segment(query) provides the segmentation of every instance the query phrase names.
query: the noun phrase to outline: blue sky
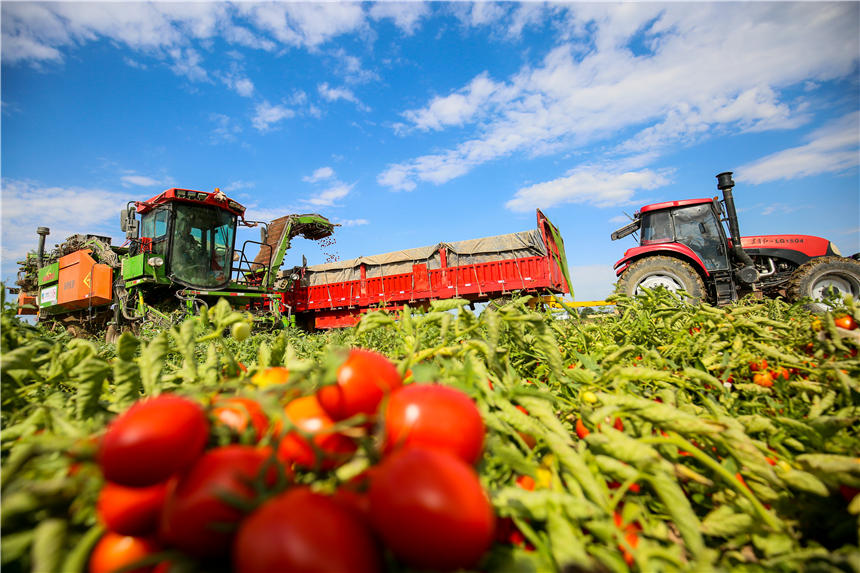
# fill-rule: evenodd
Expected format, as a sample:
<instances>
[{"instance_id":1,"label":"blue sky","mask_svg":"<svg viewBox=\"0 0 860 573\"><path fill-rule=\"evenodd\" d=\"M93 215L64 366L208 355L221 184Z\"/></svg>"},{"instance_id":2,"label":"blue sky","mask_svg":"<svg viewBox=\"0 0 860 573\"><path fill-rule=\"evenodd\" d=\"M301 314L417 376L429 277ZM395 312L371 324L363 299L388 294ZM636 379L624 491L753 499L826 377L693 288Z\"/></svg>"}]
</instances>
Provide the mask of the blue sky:
<instances>
[{"instance_id":1,"label":"blue sky","mask_svg":"<svg viewBox=\"0 0 860 573\"><path fill-rule=\"evenodd\" d=\"M600 299L612 292L613 264L634 239L611 242L609 234L640 206L657 201L714 196L717 172L734 170L741 234L798 233L828 237L847 255L860 250L860 3L393 3L37 3L4 1L2 14L2 277L12 283L16 260L37 245L36 226L50 226L49 246L78 231L120 236L118 211L130 200L145 200L172 186L212 191L217 186L247 206L249 218L268 220L287 213L318 212L341 224L333 248L297 240L286 265L352 257L533 228L539 206L563 232L578 301Z\"/></svg>"}]
</instances>

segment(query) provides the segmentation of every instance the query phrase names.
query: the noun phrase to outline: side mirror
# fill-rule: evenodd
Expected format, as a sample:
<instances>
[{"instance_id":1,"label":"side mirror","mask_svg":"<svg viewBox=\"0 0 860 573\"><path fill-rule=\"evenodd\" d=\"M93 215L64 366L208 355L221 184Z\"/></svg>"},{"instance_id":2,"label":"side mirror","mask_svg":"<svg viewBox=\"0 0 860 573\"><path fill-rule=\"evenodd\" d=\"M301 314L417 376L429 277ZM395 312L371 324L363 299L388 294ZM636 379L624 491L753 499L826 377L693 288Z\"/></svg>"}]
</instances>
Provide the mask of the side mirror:
<instances>
[{"instance_id":1,"label":"side mirror","mask_svg":"<svg viewBox=\"0 0 860 573\"><path fill-rule=\"evenodd\" d=\"M264 244L267 243L267 236L268 234L266 226L262 226L260 230L260 242Z\"/></svg>"},{"instance_id":2,"label":"side mirror","mask_svg":"<svg viewBox=\"0 0 860 573\"><path fill-rule=\"evenodd\" d=\"M139 232L139 221L135 218L136 208L132 205L121 213L121 230L125 232L127 238L132 239L138 238Z\"/></svg>"},{"instance_id":3,"label":"side mirror","mask_svg":"<svg viewBox=\"0 0 860 573\"><path fill-rule=\"evenodd\" d=\"M307 267L307 260L305 256L303 254L302 259L302 265L303 267Z\"/></svg>"}]
</instances>

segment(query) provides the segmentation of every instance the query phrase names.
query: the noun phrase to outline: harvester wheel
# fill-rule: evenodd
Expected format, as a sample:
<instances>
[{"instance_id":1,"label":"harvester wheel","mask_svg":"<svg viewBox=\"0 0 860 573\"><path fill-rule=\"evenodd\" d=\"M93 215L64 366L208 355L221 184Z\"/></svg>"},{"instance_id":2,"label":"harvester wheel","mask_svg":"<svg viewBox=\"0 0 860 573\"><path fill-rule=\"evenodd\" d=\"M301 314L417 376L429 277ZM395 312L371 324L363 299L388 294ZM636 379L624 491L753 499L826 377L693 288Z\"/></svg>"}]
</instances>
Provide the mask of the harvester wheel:
<instances>
[{"instance_id":1,"label":"harvester wheel","mask_svg":"<svg viewBox=\"0 0 860 573\"><path fill-rule=\"evenodd\" d=\"M642 288L653 289L661 286L674 293L683 290L689 295L693 302L697 302L705 298L704 284L700 276L691 265L679 259L666 256L651 256L633 262L619 279L620 291L629 296L634 296L640 293Z\"/></svg>"},{"instance_id":2,"label":"harvester wheel","mask_svg":"<svg viewBox=\"0 0 860 573\"><path fill-rule=\"evenodd\" d=\"M804 298L809 298L815 301L823 301L829 294L852 295L856 301L860 295L860 261L850 258L828 256L815 258L803 264L794 271L790 280L786 293L790 301L797 301ZM809 305L813 311L824 311L829 307L821 302L814 302Z\"/></svg>"},{"instance_id":3,"label":"harvester wheel","mask_svg":"<svg viewBox=\"0 0 860 573\"><path fill-rule=\"evenodd\" d=\"M107 328L105 335L105 342L108 343L115 344L119 337L120 333L114 324L110 324Z\"/></svg>"}]
</instances>

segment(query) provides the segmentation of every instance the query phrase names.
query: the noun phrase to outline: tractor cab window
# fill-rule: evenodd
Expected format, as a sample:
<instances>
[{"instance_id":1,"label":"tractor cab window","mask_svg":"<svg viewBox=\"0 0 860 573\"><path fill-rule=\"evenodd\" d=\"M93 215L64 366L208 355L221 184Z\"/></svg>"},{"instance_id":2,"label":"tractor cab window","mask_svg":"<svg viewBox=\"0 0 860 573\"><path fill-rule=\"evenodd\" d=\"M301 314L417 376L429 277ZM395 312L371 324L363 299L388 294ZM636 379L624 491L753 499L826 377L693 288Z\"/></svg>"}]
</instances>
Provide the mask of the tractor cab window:
<instances>
[{"instance_id":1,"label":"tractor cab window","mask_svg":"<svg viewBox=\"0 0 860 573\"><path fill-rule=\"evenodd\" d=\"M232 254L236 221L235 215L215 207L182 203L176 203L174 207L174 226L171 257L171 275L178 281L193 287L206 288L223 288L228 283L231 273Z\"/></svg>"},{"instance_id":2,"label":"tractor cab window","mask_svg":"<svg viewBox=\"0 0 860 573\"><path fill-rule=\"evenodd\" d=\"M677 209L672 212L674 223L675 241L686 245L698 255L708 270L725 270L729 268L725 243L719 224L711 204L702 204Z\"/></svg>"},{"instance_id":3,"label":"tractor cab window","mask_svg":"<svg viewBox=\"0 0 860 573\"><path fill-rule=\"evenodd\" d=\"M655 211L643 214L641 226L641 245L648 245L673 241L673 234L672 223L669 211Z\"/></svg>"}]
</instances>

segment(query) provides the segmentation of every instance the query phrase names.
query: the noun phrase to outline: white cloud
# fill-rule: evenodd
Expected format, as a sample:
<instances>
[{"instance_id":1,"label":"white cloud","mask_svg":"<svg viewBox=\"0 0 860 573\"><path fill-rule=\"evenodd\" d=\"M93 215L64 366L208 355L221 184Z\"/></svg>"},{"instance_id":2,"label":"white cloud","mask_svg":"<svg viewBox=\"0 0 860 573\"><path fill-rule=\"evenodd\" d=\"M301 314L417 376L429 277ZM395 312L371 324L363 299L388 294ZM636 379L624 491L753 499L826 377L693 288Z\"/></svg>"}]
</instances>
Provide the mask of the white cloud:
<instances>
[{"instance_id":1,"label":"white cloud","mask_svg":"<svg viewBox=\"0 0 860 573\"><path fill-rule=\"evenodd\" d=\"M313 183L325 180L330 179L334 176L334 171L331 167L325 166L315 170L312 175L303 177L302 180L306 182Z\"/></svg>"},{"instance_id":2,"label":"white cloud","mask_svg":"<svg viewBox=\"0 0 860 573\"><path fill-rule=\"evenodd\" d=\"M808 206L797 205L795 204L774 203L766 206L762 209L761 214L765 216L776 214L787 214L809 208Z\"/></svg>"},{"instance_id":3,"label":"white cloud","mask_svg":"<svg viewBox=\"0 0 860 573\"><path fill-rule=\"evenodd\" d=\"M480 111L488 112L487 105L500 86L491 80L486 71L472 80L465 88L447 96L434 98L426 108L404 112L403 116L412 123L420 130L440 130L449 126L460 126L473 120Z\"/></svg>"},{"instance_id":4,"label":"white cloud","mask_svg":"<svg viewBox=\"0 0 860 573\"><path fill-rule=\"evenodd\" d=\"M629 204L637 191L654 189L669 184L668 172L656 172L649 169L638 171L618 172L606 171L590 166L576 168L565 177L532 185L518 190L512 199L507 202L506 206L509 210L523 212L538 208L545 209L559 204L570 203L582 203L602 207L615 206Z\"/></svg>"},{"instance_id":5,"label":"white cloud","mask_svg":"<svg viewBox=\"0 0 860 573\"><path fill-rule=\"evenodd\" d=\"M354 187L355 184L348 184L341 181L337 178L333 169L328 166L317 168L311 175L302 178L302 181L312 184L319 189L309 197L301 200L301 204L305 206L334 206L337 201L346 197Z\"/></svg>"},{"instance_id":6,"label":"white cloud","mask_svg":"<svg viewBox=\"0 0 860 573\"><path fill-rule=\"evenodd\" d=\"M221 189L226 193L232 193L238 191L255 188L256 186L255 182L251 182L240 180L232 182Z\"/></svg>"},{"instance_id":7,"label":"white cloud","mask_svg":"<svg viewBox=\"0 0 860 573\"><path fill-rule=\"evenodd\" d=\"M243 97L250 97L254 95L255 90L255 86L252 80L245 76L240 72L235 70L221 76L221 81L230 89L234 91L239 95Z\"/></svg>"},{"instance_id":8,"label":"white cloud","mask_svg":"<svg viewBox=\"0 0 860 573\"><path fill-rule=\"evenodd\" d=\"M214 145L220 143L236 141L238 134L242 132L241 126L231 118L224 114L213 113L209 115L209 120L215 124L215 126L210 133L210 143Z\"/></svg>"},{"instance_id":9,"label":"white cloud","mask_svg":"<svg viewBox=\"0 0 860 573\"><path fill-rule=\"evenodd\" d=\"M266 132L272 129L277 124L284 120L295 116L295 112L287 107L280 105L271 105L268 101L264 101L256 105L254 117L252 119L252 124L259 132Z\"/></svg>"},{"instance_id":10,"label":"white cloud","mask_svg":"<svg viewBox=\"0 0 860 573\"><path fill-rule=\"evenodd\" d=\"M209 76L206 70L202 66L202 58L197 51L188 48L184 49L180 48L171 48L168 53L173 62L169 68L178 76L184 77L193 82L204 82L209 81Z\"/></svg>"},{"instance_id":11,"label":"white cloud","mask_svg":"<svg viewBox=\"0 0 860 573\"><path fill-rule=\"evenodd\" d=\"M129 57L125 56L123 60L128 66L134 68L144 70L148 69L147 65L139 61Z\"/></svg>"},{"instance_id":12,"label":"white cloud","mask_svg":"<svg viewBox=\"0 0 860 573\"><path fill-rule=\"evenodd\" d=\"M386 19L391 19L400 30L407 35L412 35L417 29L420 21L430 14L430 8L426 3L413 1L407 2L385 1L387 2L377 2L372 5L369 12L370 17L377 20Z\"/></svg>"},{"instance_id":13,"label":"white cloud","mask_svg":"<svg viewBox=\"0 0 860 573\"><path fill-rule=\"evenodd\" d=\"M446 97L434 97L424 107L403 112L413 129L436 130L475 124L459 142L437 152L390 164L376 180L395 189L414 189L419 182L443 183L479 165L514 154L539 155L584 147L612 140L622 134L628 139L607 150L617 156L636 154L639 161L655 158L668 143L692 144L717 133L793 128L808 120L804 94L796 99L788 89L854 74L860 49L856 23L860 6L855 3L732 4L720 3L624 3L572 3L556 10L567 10L566 36L570 40L550 51L538 65L527 65L505 80L492 82L482 73ZM464 22L481 23L500 17L488 7L456 6Z\"/></svg>"},{"instance_id":14,"label":"white cloud","mask_svg":"<svg viewBox=\"0 0 860 573\"><path fill-rule=\"evenodd\" d=\"M774 153L737 169L736 180L756 184L779 180L794 179L827 173L840 173L860 165L860 112L853 112L826 125L809 134L807 144Z\"/></svg>"},{"instance_id":15,"label":"white cloud","mask_svg":"<svg viewBox=\"0 0 860 573\"><path fill-rule=\"evenodd\" d=\"M10 2L3 5L2 38L4 64L28 63L38 67L48 63L57 64L64 62L67 53L88 42L107 40L124 46L135 52L164 61L174 73L193 82L210 81L210 75L196 45L206 48L218 36L231 44L274 52L279 43L293 47L315 48L338 35L367 31L367 17L361 3L285 3L165 2L66 2L44 3ZM229 87L245 97L251 96L255 88L249 78L226 76L225 81ZM129 65L145 69L146 64L138 59L125 58ZM403 11L399 21L407 25L409 11ZM250 24L250 28L237 23L243 19Z\"/></svg>"},{"instance_id":16,"label":"white cloud","mask_svg":"<svg viewBox=\"0 0 860 573\"><path fill-rule=\"evenodd\" d=\"M357 219L343 219L335 218L331 221L342 226L347 227L360 226L369 224L369 220L361 218Z\"/></svg>"},{"instance_id":17,"label":"white cloud","mask_svg":"<svg viewBox=\"0 0 860 573\"><path fill-rule=\"evenodd\" d=\"M135 186L148 187L159 186L163 184L160 180L145 176L134 174L129 174L121 177L122 185L125 187Z\"/></svg>"},{"instance_id":18,"label":"white cloud","mask_svg":"<svg viewBox=\"0 0 860 573\"><path fill-rule=\"evenodd\" d=\"M505 32L508 37L515 39L520 37L524 29L528 27L542 25L546 12L546 5L535 2L524 2L518 4L509 22L505 27Z\"/></svg>"},{"instance_id":19,"label":"white cloud","mask_svg":"<svg viewBox=\"0 0 860 573\"><path fill-rule=\"evenodd\" d=\"M454 14L464 26L473 27L477 27L497 24L502 21L508 12L504 4L492 2L456 2L450 5Z\"/></svg>"},{"instance_id":20,"label":"white cloud","mask_svg":"<svg viewBox=\"0 0 860 573\"><path fill-rule=\"evenodd\" d=\"M46 241L47 248L63 241L69 236L78 233L89 233L119 236L118 215L129 200L128 194L96 188L46 186L38 182L13 179L2 179L2 249L0 255L3 265L3 276L7 277L14 273L14 264L37 246L36 227L49 226L51 233Z\"/></svg>"},{"instance_id":21,"label":"white cloud","mask_svg":"<svg viewBox=\"0 0 860 573\"><path fill-rule=\"evenodd\" d=\"M361 102L358 99L350 89L344 87L336 88L332 87L326 82L325 82L318 85L318 90L321 96L326 100L330 102L335 102L339 100L344 100L353 103L362 111L367 111L370 109Z\"/></svg>"},{"instance_id":22,"label":"white cloud","mask_svg":"<svg viewBox=\"0 0 860 573\"><path fill-rule=\"evenodd\" d=\"M361 84L379 80L379 75L375 72L368 70L363 67L361 59L341 48L328 52L328 56L333 59L335 72L342 76L346 82L353 84Z\"/></svg>"},{"instance_id":23,"label":"white cloud","mask_svg":"<svg viewBox=\"0 0 860 573\"><path fill-rule=\"evenodd\" d=\"M283 3L240 3L236 5L239 12L253 22L258 28L271 34L276 39L286 45L300 47L315 47L337 36L359 30L366 26L365 15L360 3L299 3L285 2Z\"/></svg>"},{"instance_id":24,"label":"white cloud","mask_svg":"<svg viewBox=\"0 0 860 573\"><path fill-rule=\"evenodd\" d=\"M341 199L347 196L353 188L355 184L348 184L337 182L334 185L327 188L313 196L305 200L305 203L316 206L333 206L337 200Z\"/></svg>"}]
</instances>

